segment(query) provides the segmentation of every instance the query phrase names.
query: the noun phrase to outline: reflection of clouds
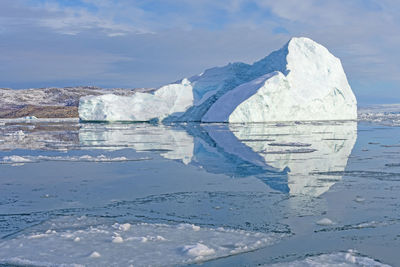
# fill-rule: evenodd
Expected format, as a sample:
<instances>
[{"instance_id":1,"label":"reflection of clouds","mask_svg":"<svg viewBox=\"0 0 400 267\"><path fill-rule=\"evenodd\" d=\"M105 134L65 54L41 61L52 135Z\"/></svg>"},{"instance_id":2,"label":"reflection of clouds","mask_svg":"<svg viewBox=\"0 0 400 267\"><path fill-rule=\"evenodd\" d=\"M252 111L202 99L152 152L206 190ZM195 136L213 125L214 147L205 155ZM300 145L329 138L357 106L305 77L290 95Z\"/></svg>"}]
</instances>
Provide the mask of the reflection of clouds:
<instances>
[{"instance_id":1,"label":"reflection of clouds","mask_svg":"<svg viewBox=\"0 0 400 267\"><path fill-rule=\"evenodd\" d=\"M344 171L349 157L356 140L357 134L357 126L356 122L332 122L319 124L315 123L299 124L277 126L265 124L256 124L249 126L245 126L231 125L230 128L238 139L250 147L256 152L264 157L266 163L271 166L281 170L289 167L288 178L288 185L290 189L290 193L295 195L300 194L314 196L318 196L325 192L341 177L325 175L313 175L310 173L317 172Z\"/></svg>"},{"instance_id":2,"label":"reflection of clouds","mask_svg":"<svg viewBox=\"0 0 400 267\"><path fill-rule=\"evenodd\" d=\"M194 146L193 137L187 134L186 131L162 125L140 124L83 124L79 132L79 138L81 146L87 146L90 148L97 148L113 150L127 148L132 148L138 151L158 151L165 158L175 160L182 160L183 163L187 164L192 160Z\"/></svg>"}]
</instances>

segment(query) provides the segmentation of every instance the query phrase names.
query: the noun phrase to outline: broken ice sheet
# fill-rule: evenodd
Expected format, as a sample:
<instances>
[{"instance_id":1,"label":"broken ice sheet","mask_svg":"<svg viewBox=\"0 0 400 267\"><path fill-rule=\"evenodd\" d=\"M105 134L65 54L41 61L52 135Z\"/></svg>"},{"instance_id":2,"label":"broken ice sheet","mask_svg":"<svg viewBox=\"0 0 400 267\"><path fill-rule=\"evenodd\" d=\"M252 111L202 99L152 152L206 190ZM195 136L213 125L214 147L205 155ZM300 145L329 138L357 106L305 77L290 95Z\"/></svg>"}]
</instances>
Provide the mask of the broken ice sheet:
<instances>
[{"instance_id":1,"label":"broken ice sheet","mask_svg":"<svg viewBox=\"0 0 400 267\"><path fill-rule=\"evenodd\" d=\"M222 228L212 228L189 224L126 223L122 224L106 220L87 217L66 217L48 221L26 232L18 234L0 242L0 263L9 264L60 265L82 264L86 266L128 266L132 264L136 266L167 266L200 262L254 250L274 244L285 236L281 234L251 232L242 230Z\"/></svg>"}]
</instances>

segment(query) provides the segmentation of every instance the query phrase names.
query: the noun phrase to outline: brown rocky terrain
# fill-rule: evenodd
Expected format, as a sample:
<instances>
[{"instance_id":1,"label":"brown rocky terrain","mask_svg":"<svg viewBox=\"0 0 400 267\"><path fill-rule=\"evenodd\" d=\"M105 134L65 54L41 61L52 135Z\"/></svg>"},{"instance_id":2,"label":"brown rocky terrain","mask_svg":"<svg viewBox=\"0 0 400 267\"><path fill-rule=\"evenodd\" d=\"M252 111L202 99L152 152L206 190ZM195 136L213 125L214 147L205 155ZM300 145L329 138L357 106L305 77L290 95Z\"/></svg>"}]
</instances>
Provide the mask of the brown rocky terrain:
<instances>
[{"instance_id":1,"label":"brown rocky terrain","mask_svg":"<svg viewBox=\"0 0 400 267\"><path fill-rule=\"evenodd\" d=\"M0 110L0 118L18 118L30 116L34 116L38 118L75 118L79 117L78 111L78 107L74 106L43 106L28 105L24 106Z\"/></svg>"},{"instance_id":2,"label":"brown rocky terrain","mask_svg":"<svg viewBox=\"0 0 400 267\"><path fill-rule=\"evenodd\" d=\"M80 86L76 87L54 88L48 88L26 89L16 90L5 88L0 88L0 118L18 118L32 116L39 118L78 118L79 116L78 111L79 99L84 96L101 95L110 93L119 95L128 96L133 94L136 92L151 92L155 89L140 88L130 89L117 88L111 89L106 89L90 86Z\"/></svg>"}]
</instances>

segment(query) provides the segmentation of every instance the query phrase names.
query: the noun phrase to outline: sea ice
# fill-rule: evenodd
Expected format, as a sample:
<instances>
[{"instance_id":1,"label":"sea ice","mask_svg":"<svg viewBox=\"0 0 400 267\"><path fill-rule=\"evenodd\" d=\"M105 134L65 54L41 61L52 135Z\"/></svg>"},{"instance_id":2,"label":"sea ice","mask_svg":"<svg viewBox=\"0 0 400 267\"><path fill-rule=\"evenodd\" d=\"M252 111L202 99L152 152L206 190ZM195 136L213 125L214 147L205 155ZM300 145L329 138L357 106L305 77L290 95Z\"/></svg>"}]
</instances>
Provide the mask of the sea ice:
<instances>
[{"instance_id":1,"label":"sea ice","mask_svg":"<svg viewBox=\"0 0 400 267\"><path fill-rule=\"evenodd\" d=\"M194 245L187 245L182 248L182 251L186 254L190 256L199 257L204 256L208 256L214 254L215 254L215 250L206 246L206 245L199 243L198 243Z\"/></svg>"},{"instance_id":2,"label":"sea ice","mask_svg":"<svg viewBox=\"0 0 400 267\"><path fill-rule=\"evenodd\" d=\"M333 225L331 224L333 224L332 220L331 220L328 218L324 218L322 219L317 221L316 224L323 226Z\"/></svg>"},{"instance_id":3,"label":"sea ice","mask_svg":"<svg viewBox=\"0 0 400 267\"><path fill-rule=\"evenodd\" d=\"M34 160L29 158L16 155L10 155L12 156L7 156L3 157L3 161L1 162L0 163L6 164L23 163L27 163L34 162Z\"/></svg>"},{"instance_id":4,"label":"sea ice","mask_svg":"<svg viewBox=\"0 0 400 267\"><path fill-rule=\"evenodd\" d=\"M100 258L101 257L100 253L99 253L96 251L95 251L90 254L90 258Z\"/></svg>"},{"instance_id":5,"label":"sea ice","mask_svg":"<svg viewBox=\"0 0 400 267\"><path fill-rule=\"evenodd\" d=\"M123 243L124 241L122 237L120 236L115 236L112 238L112 242L115 243Z\"/></svg>"},{"instance_id":6,"label":"sea ice","mask_svg":"<svg viewBox=\"0 0 400 267\"><path fill-rule=\"evenodd\" d=\"M377 123L384 125L393 126L400 126L400 104L385 104L383 105L376 105L365 107L360 108L358 112L358 116L359 120Z\"/></svg>"},{"instance_id":7,"label":"sea ice","mask_svg":"<svg viewBox=\"0 0 400 267\"><path fill-rule=\"evenodd\" d=\"M212 228L204 227L198 228L188 224L177 225L145 223L126 224L116 224L108 220L85 217L66 217L48 221L28 231L22 232L8 239L0 240L0 264L18 264L22 262L29 262L38 265L54 266L80 264L86 266L128 266L132 264L136 266L175 266L205 261L261 248L277 242L285 236L281 234L263 233L221 228Z\"/></svg>"},{"instance_id":8,"label":"sea ice","mask_svg":"<svg viewBox=\"0 0 400 267\"><path fill-rule=\"evenodd\" d=\"M137 93L131 96L104 95L100 96L89 96L81 98L79 106L79 116L82 121L147 121L156 120L169 122L186 121L221 122L258 122L281 121L322 120L353 120L357 118L357 106L356 99L350 87L339 59L334 56L323 46L307 38L292 38L284 47L252 65L241 63L234 63L226 66L209 69L201 74L161 87L152 94L144 93Z\"/></svg>"},{"instance_id":9,"label":"sea ice","mask_svg":"<svg viewBox=\"0 0 400 267\"><path fill-rule=\"evenodd\" d=\"M349 252L343 252L328 254L324 254L316 256L310 256L305 258L305 259L288 262L283 262L270 265L266 265L263 267L278 267L282 266L289 267L304 267L309 266L332 267L340 266L343 267L355 267L359 266L370 267L390 267L390 266L379 262L367 257L361 256L352 250L347 251Z\"/></svg>"}]
</instances>

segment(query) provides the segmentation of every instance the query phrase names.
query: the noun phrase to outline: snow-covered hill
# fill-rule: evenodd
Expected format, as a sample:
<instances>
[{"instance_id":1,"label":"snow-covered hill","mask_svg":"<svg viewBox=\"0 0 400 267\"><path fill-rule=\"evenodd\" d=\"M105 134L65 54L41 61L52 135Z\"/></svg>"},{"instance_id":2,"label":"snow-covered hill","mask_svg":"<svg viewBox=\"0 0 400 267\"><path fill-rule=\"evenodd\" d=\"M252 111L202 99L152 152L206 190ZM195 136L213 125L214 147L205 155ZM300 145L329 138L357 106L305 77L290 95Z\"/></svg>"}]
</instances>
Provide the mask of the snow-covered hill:
<instances>
[{"instance_id":1,"label":"snow-covered hill","mask_svg":"<svg viewBox=\"0 0 400 267\"><path fill-rule=\"evenodd\" d=\"M308 38L293 38L280 49L251 65L243 63L235 63L206 70L204 73L161 87L152 94L138 93L128 96L116 96L112 95L90 96L81 98L79 106L79 115L81 120L98 121L143 121L156 120L168 122L187 121L218 122L256 122L310 120L352 120L357 118L357 104L356 99L349 85L340 61L321 45Z\"/></svg>"}]
</instances>

